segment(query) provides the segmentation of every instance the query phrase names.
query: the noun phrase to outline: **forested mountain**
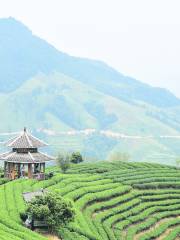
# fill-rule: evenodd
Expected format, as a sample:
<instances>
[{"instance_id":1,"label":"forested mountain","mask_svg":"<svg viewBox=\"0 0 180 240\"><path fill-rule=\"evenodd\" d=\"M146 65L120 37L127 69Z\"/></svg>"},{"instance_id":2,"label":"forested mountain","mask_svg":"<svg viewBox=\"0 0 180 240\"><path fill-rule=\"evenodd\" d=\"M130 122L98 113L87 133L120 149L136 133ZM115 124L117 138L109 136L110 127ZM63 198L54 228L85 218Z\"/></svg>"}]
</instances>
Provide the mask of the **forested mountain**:
<instances>
[{"instance_id":1,"label":"forested mountain","mask_svg":"<svg viewBox=\"0 0 180 240\"><path fill-rule=\"evenodd\" d=\"M129 77L125 76L103 62L71 56L61 52L45 41L33 35L31 31L21 23L12 18L0 19L0 105L1 117L0 132L11 132L19 130L26 126L46 138L52 143L53 149L68 149L73 150L80 149L84 154L95 156L102 160L116 151L129 152L133 159L139 160L158 161L172 163L180 151L177 145L177 139L159 136L168 136L179 135L180 131L180 100L167 90L159 88L155 88ZM92 134L73 134L56 136L55 133L59 132L76 130L80 131L86 129L96 129ZM126 139L118 138L115 133L137 136L152 136L148 138L132 138Z\"/></svg>"}]
</instances>

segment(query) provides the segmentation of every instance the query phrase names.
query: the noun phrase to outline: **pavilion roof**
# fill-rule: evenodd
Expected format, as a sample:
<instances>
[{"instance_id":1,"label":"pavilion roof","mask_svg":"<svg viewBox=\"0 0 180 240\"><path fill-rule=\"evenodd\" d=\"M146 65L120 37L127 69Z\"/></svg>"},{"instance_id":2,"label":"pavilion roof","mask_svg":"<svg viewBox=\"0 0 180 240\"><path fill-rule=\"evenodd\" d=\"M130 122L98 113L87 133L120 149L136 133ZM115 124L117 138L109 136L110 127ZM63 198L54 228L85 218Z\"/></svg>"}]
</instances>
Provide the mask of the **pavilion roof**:
<instances>
[{"instance_id":1,"label":"pavilion roof","mask_svg":"<svg viewBox=\"0 0 180 240\"><path fill-rule=\"evenodd\" d=\"M30 153L31 152L25 153L19 153L11 151L11 152L4 153L0 155L0 159L3 160L7 162L20 163L42 163L44 162L53 160L54 158L46 154L40 152Z\"/></svg>"},{"instance_id":2,"label":"pavilion roof","mask_svg":"<svg viewBox=\"0 0 180 240\"><path fill-rule=\"evenodd\" d=\"M44 142L33 136L28 132L27 131L25 127L24 130L20 135L9 140L5 143L5 146L13 148L37 148L45 146L47 146L48 145Z\"/></svg>"}]
</instances>

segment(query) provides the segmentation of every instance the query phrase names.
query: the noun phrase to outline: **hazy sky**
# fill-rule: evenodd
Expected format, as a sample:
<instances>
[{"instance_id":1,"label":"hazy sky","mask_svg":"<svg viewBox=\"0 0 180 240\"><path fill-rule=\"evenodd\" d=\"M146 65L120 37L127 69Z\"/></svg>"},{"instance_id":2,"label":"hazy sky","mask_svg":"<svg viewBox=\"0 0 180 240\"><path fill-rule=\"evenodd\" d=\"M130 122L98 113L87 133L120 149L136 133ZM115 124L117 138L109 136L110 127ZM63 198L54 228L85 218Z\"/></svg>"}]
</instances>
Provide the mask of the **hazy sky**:
<instances>
[{"instance_id":1,"label":"hazy sky","mask_svg":"<svg viewBox=\"0 0 180 240\"><path fill-rule=\"evenodd\" d=\"M45 39L59 49L72 55L81 56L91 58L99 59L104 61L126 75L131 76L155 86L159 86L168 88L180 97L180 0L0 0L0 17L5 17L12 16L23 22L37 35Z\"/></svg>"}]
</instances>

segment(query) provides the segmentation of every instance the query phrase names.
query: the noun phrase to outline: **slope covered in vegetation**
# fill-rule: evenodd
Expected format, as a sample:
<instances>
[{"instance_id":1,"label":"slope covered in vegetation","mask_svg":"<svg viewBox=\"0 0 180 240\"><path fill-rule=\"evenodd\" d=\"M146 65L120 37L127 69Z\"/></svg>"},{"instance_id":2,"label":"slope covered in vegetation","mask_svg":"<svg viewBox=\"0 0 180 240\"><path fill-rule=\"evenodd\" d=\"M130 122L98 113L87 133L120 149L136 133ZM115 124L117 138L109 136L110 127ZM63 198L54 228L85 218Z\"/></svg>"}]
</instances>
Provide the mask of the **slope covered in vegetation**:
<instances>
[{"instance_id":1,"label":"slope covered in vegetation","mask_svg":"<svg viewBox=\"0 0 180 240\"><path fill-rule=\"evenodd\" d=\"M73 203L76 213L75 221L67 226L58 228L58 234L62 240L114 240L118 239L135 240L142 240L159 239L172 240L179 239L180 233L180 171L175 168L163 165L143 163L99 163L97 164L81 164L73 166L66 174L61 174L58 168L52 169L56 172L53 178L39 182L35 180L19 180L6 183L0 186L0 234L2 240L18 240L22 239L27 240L45 239L44 237L23 227L19 215L25 208L25 204L22 197L22 192L38 190L43 187L51 191L56 191L65 198L71 199Z\"/></svg>"},{"instance_id":2,"label":"slope covered in vegetation","mask_svg":"<svg viewBox=\"0 0 180 240\"><path fill-rule=\"evenodd\" d=\"M53 145L53 152L57 150L56 146L60 147L68 151L80 151L89 156L101 159L105 159L112 153L118 150L128 152L131 145L131 154L132 160L139 161L154 161L154 158L161 163L170 163L174 164L177 156L180 155L180 150L177 146L178 138L160 138L160 136L178 136L180 133L180 100L167 90L153 87L150 86L120 73L115 69L100 61L74 57L64 53L58 50L44 40L37 37L25 26L20 22L12 18L0 19L0 102L1 118L0 133L7 132L16 132L25 126L31 129L46 140ZM105 131L135 136L149 136L145 139L122 139L112 138L111 134L101 134L100 131ZM96 129L98 133L91 135L62 135L57 133L85 129ZM51 134L53 131L55 135Z\"/></svg>"}]
</instances>

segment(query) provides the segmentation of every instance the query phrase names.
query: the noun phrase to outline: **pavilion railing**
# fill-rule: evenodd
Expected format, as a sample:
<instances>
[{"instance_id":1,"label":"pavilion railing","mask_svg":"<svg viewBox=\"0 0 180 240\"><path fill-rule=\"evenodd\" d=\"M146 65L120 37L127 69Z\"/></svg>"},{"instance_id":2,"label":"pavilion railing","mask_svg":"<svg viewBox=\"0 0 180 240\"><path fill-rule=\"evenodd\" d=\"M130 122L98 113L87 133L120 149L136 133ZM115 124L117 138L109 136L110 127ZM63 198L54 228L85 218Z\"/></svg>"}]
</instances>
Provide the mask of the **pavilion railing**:
<instances>
[{"instance_id":1,"label":"pavilion railing","mask_svg":"<svg viewBox=\"0 0 180 240\"><path fill-rule=\"evenodd\" d=\"M4 177L5 175L5 179L6 178L12 179L12 176L14 180L16 178L27 178L28 177L27 173L26 175L17 176L19 175L14 175L14 177L12 175L12 173L11 173L7 171L6 170ZM45 173L33 173L32 176L33 179L42 180L46 179L45 178Z\"/></svg>"}]
</instances>

